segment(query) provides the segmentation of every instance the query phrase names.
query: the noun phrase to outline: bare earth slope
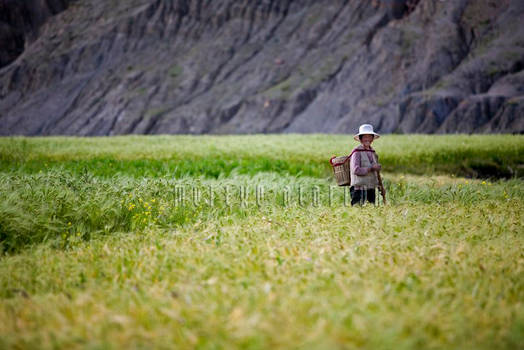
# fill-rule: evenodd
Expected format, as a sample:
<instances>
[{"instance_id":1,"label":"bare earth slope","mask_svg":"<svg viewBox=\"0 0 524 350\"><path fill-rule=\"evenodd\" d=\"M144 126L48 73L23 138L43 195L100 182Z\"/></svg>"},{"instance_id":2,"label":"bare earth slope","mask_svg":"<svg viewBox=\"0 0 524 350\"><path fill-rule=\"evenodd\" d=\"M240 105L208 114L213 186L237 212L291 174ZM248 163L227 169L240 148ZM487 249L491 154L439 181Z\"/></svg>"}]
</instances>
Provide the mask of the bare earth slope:
<instances>
[{"instance_id":1,"label":"bare earth slope","mask_svg":"<svg viewBox=\"0 0 524 350\"><path fill-rule=\"evenodd\" d=\"M0 135L47 135L54 134L93 135L181 133L352 132L363 122L372 122L380 132L452 133L457 132L524 132L524 25L524 1L520 0L239 0L32 0L21 3L13 0L0 0L0 129Z\"/></svg>"}]
</instances>

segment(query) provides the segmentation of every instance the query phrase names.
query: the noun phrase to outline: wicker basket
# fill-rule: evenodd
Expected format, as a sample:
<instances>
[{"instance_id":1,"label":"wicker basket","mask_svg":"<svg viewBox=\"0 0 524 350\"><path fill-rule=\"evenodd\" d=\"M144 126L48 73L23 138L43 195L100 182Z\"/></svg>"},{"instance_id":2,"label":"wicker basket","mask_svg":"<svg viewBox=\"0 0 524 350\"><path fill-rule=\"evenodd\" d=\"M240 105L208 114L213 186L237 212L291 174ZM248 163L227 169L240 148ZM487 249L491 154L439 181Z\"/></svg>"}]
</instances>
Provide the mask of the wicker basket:
<instances>
[{"instance_id":1,"label":"wicker basket","mask_svg":"<svg viewBox=\"0 0 524 350\"><path fill-rule=\"evenodd\" d=\"M338 157L333 157L329 160L333 168L335 178L338 186L350 186L351 182L350 175L350 161L349 163L350 156L342 156Z\"/></svg>"}]
</instances>

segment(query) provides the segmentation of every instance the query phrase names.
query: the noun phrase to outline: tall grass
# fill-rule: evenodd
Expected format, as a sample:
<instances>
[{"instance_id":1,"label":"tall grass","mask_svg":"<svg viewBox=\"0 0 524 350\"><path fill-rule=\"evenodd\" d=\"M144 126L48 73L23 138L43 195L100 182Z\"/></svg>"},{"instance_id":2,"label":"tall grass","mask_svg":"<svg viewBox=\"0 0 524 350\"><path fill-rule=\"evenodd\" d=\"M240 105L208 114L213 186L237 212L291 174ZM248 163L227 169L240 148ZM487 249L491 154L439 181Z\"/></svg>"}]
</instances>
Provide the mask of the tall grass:
<instances>
[{"instance_id":1,"label":"tall grass","mask_svg":"<svg viewBox=\"0 0 524 350\"><path fill-rule=\"evenodd\" d=\"M347 189L336 187L327 160L333 155L347 154L354 144L347 135L255 135L251 136L181 136L94 138L0 138L0 349L100 348L295 349L517 349L524 341L524 281L523 277L524 225L524 188L521 176L524 137L504 135L490 136L385 136L374 143L383 165L383 176L388 196L388 205L348 207Z\"/></svg>"},{"instance_id":2,"label":"tall grass","mask_svg":"<svg viewBox=\"0 0 524 350\"><path fill-rule=\"evenodd\" d=\"M13 252L30 245L52 240L64 246L71 239L89 240L93 236L140 229L153 225L161 227L176 227L201 221L211 221L226 214L235 217L250 215L267 207L312 206L348 206L350 201L348 189L336 187L332 180L261 173L255 176L236 175L216 180L188 177L176 179L148 178L139 179L125 176L114 176L110 178L99 178L88 172L77 175L71 172L53 169L41 174L0 174L0 243L4 251ZM470 206L485 200L502 201L522 198L524 191L521 180L486 182L464 180L456 184L451 177L445 184L429 183L418 183L401 178L394 178L385 181L389 203L393 205L404 203L446 203L453 202ZM257 202L257 189L264 191Z\"/></svg>"},{"instance_id":3,"label":"tall grass","mask_svg":"<svg viewBox=\"0 0 524 350\"><path fill-rule=\"evenodd\" d=\"M520 216L523 208L520 201L480 202L473 206L454 204L405 204L376 208L291 207L286 210L270 210L242 218L219 217L212 221L171 229L148 228L130 233L95 237L88 242L79 241L63 251L44 244L0 261L0 344L5 348L159 348L238 349L287 348L454 349L516 349L522 344L524 313L522 302L524 287L522 276L523 225Z\"/></svg>"}]
</instances>

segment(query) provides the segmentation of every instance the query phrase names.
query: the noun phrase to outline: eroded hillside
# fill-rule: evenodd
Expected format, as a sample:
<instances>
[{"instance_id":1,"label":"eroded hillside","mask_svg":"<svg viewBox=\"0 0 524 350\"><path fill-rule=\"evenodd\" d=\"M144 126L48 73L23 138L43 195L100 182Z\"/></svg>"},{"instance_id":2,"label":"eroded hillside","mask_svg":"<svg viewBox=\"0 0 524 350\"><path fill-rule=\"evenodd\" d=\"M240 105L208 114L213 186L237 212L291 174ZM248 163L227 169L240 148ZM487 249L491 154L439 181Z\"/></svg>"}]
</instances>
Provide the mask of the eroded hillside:
<instances>
[{"instance_id":1,"label":"eroded hillside","mask_svg":"<svg viewBox=\"0 0 524 350\"><path fill-rule=\"evenodd\" d=\"M3 67L0 71L0 134L48 135L53 134L91 135L182 133L352 132L363 122L372 122L380 132L452 133L457 132L524 132L524 27L519 20L524 17L524 0L322 0L215 0L211 1L197 0L34 0L23 3L11 0L0 0L0 56Z\"/></svg>"}]
</instances>

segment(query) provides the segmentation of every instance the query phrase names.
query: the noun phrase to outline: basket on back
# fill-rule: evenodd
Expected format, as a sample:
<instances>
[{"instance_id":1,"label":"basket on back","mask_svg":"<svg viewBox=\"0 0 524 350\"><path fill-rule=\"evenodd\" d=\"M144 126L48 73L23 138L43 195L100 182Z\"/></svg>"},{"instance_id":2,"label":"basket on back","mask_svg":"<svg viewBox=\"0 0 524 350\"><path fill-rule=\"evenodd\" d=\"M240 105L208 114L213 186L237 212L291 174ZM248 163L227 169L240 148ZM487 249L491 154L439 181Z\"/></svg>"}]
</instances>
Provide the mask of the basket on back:
<instances>
[{"instance_id":1,"label":"basket on back","mask_svg":"<svg viewBox=\"0 0 524 350\"><path fill-rule=\"evenodd\" d=\"M333 168L335 178L338 186L351 186L350 169L350 156L341 156L339 157L331 157L330 162Z\"/></svg>"}]
</instances>

